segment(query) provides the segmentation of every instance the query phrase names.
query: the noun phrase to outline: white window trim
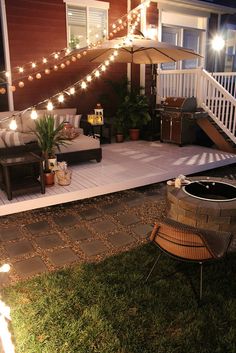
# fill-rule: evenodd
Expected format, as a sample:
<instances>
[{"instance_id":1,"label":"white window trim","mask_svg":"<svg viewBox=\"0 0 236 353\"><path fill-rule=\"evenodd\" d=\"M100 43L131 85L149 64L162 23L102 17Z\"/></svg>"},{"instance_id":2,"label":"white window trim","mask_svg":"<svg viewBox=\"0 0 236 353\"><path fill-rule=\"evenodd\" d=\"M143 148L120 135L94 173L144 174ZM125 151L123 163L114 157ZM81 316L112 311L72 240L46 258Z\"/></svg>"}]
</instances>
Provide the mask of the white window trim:
<instances>
[{"instance_id":1,"label":"white window trim","mask_svg":"<svg viewBox=\"0 0 236 353\"><path fill-rule=\"evenodd\" d=\"M73 6L78 6L85 7L86 9L86 20L87 32L88 34L89 26L88 22L89 14L89 10L91 7L106 10L107 12L107 18L106 29L106 33L108 33L108 20L109 22L108 16L108 12L110 4L109 2L105 2L96 0L63 0L66 5L66 21L67 41L67 47L69 47L69 43L70 37L69 39L68 22L68 18L67 14L68 10L68 6L72 5Z\"/></svg>"},{"instance_id":2,"label":"white window trim","mask_svg":"<svg viewBox=\"0 0 236 353\"><path fill-rule=\"evenodd\" d=\"M110 6L110 4L111 3L102 1L94 0L63 0L67 5L80 6L89 7L93 7L108 10Z\"/></svg>"}]
</instances>

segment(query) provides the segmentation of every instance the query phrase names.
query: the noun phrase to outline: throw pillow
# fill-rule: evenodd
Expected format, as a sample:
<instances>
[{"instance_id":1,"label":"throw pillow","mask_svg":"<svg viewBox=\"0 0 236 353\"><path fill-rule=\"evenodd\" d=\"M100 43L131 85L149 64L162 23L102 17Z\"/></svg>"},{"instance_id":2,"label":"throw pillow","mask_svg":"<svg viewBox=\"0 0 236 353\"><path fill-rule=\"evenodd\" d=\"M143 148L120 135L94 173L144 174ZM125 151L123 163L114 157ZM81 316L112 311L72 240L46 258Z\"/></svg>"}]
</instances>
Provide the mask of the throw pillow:
<instances>
[{"instance_id":1,"label":"throw pillow","mask_svg":"<svg viewBox=\"0 0 236 353\"><path fill-rule=\"evenodd\" d=\"M5 148L6 146L3 139L2 138L1 136L0 139L0 148Z\"/></svg>"},{"instance_id":2,"label":"throw pillow","mask_svg":"<svg viewBox=\"0 0 236 353\"><path fill-rule=\"evenodd\" d=\"M0 136L4 142L7 147L18 146L23 145L24 143L22 139L22 134L20 132L12 131L0 131Z\"/></svg>"}]
</instances>

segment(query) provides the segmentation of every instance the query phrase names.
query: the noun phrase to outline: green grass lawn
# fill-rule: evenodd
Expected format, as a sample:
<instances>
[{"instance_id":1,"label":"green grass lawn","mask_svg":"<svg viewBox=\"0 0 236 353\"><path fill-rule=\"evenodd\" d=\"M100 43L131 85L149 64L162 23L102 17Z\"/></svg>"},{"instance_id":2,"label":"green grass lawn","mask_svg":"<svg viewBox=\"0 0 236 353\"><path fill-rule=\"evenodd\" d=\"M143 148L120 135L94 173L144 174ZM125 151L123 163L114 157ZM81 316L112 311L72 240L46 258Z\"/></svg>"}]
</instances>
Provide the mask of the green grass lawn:
<instances>
[{"instance_id":1,"label":"green grass lawn","mask_svg":"<svg viewBox=\"0 0 236 353\"><path fill-rule=\"evenodd\" d=\"M222 262L206 266L204 270L204 304L199 308L190 285L183 273L178 273L172 277L158 279L159 274L165 270L173 271L177 263L163 255L158 268L146 285L144 279L148 272L158 251L153 245L149 244L132 251L109 258L99 264L86 264L35 278L4 290L4 300L11 307L12 325L17 353L158 353L220 353L236 353L236 257L230 259L227 270ZM184 264L189 270L196 286L199 278L199 267L195 264Z\"/></svg>"}]
</instances>

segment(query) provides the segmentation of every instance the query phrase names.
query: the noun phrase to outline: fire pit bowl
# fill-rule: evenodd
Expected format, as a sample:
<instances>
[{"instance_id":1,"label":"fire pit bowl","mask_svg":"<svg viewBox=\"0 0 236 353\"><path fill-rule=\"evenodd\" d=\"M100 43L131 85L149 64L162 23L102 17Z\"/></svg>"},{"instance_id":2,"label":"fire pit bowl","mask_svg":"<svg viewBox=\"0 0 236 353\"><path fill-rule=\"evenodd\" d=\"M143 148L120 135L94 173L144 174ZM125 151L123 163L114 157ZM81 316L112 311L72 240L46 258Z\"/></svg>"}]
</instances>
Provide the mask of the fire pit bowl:
<instances>
[{"instance_id":1,"label":"fire pit bowl","mask_svg":"<svg viewBox=\"0 0 236 353\"><path fill-rule=\"evenodd\" d=\"M204 180L199 180L201 181L194 181L187 185L183 187L183 190L189 195L196 198L215 202L218 201L222 202L223 201L231 201L236 200L236 186L224 182Z\"/></svg>"},{"instance_id":2,"label":"fire pit bowl","mask_svg":"<svg viewBox=\"0 0 236 353\"><path fill-rule=\"evenodd\" d=\"M224 178L191 177L191 183L179 189L178 189L173 186L167 186L167 198L169 207L167 217L185 224L204 229L228 231L235 233L236 231L236 181L232 181Z\"/></svg>"}]
</instances>

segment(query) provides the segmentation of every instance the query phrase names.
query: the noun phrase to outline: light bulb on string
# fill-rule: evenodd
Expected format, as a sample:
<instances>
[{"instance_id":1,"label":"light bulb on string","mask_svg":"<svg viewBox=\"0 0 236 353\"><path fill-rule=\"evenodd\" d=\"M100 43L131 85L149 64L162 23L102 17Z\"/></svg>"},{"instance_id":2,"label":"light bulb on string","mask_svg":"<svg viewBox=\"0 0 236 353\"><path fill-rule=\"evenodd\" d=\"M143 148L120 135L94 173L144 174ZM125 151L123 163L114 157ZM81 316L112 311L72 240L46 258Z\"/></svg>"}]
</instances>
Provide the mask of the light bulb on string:
<instances>
[{"instance_id":1,"label":"light bulb on string","mask_svg":"<svg viewBox=\"0 0 236 353\"><path fill-rule=\"evenodd\" d=\"M5 273L10 271L10 265L6 263L0 266L0 272Z\"/></svg>"},{"instance_id":2,"label":"light bulb on string","mask_svg":"<svg viewBox=\"0 0 236 353\"><path fill-rule=\"evenodd\" d=\"M34 77L33 79L33 76L29 75L28 77L28 81L33 81Z\"/></svg>"},{"instance_id":3,"label":"light bulb on string","mask_svg":"<svg viewBox=\"0 0 236 353\"><path fill-rule=\"evenodd\" d=\"M46 64L47 63L47 59L45 58L42 59L43 64Z\"/></svg>"},{"instance_id":4,"label":"light bulb on string","mask_svg":"<svg viewBox=\"0 0 236 353\"><path fill-rule=\"evenodd\" d=\"M70 54L71 50L70 48L67 48L65 54L66 52L66 55Z\"/></svg>"},{"instance_id":5,"label":"light bulb on string","mask_svg":"<svg viewBox=\"0 0 236 353\"><path fill-rule=\"evenodd\" d=\"M41 74L39 73L36 74L36 79L41 79Z\"/></svg>"},{"instance_id":6,"label":"light bulb on string","mask_svg":"<svg viewBox=\"0 0 236 353\"><path fill-rule=\"evenodd\" d=\"M21 80L18 84L19 87L22 88L24 87L24 82L22 81Z\"/></svg>"},{"instance_id":7,"label":"light bulb on string","mask_svg":"<svg viewBox=\"0 0 236 353\"><path fill-rule=\"evenodd\" d=\"M83 53L84 57L87 53L87 51L84 51Z\"/></svg>"},{"instance_id":8,"label":"light bulb on string","mask_svg":"<svg viewBox=\"0 0 236 353\"><path fill-rule=\"evenodd\" d=\"M10 87L11 92L15 92L16 90L16 86L13 85L11 86Z\"/></svg>"},{"instance_id":9,"label":"light bulb on string","mask_svg":"<svg viewBox=\"0 0 236 353\"><path fill-rule=\"evenodd\" d=\"M61 93L58 97L58 101L59 103L63 103L64 101L64 95L62 94Z\"/></svg>"},{"instance_id":10,"label":"light bulb on string","mask_svg":"<svg viewBox=\"0 0 236 353\"><path fill-rule=\"evenodd\" d=\"M38 114L35 108L33 108L30 115L32 120L36 120L38 118Z\"/></svg>"},{"instance_id":11,"label":"light bulb on string","mask_svg":"<svg viewBox=\"0 0 236 353\"><path fill-rule=\"evenodd\" d=\"M67 66L69 66L71 62L69 61L71 60L67 60L66 63Z\"/></svg>"},{"instance_id":12,"label":"light bulb on string","mask_svg":"<svg viewBox=\"0 0 236 353\"><path fill-rule=\"evenodd\" d=\"M55 53L54 56L55 59L58 59L59 57L58 53Z\"/></svg>"},{"instance_id":13,"label":"light bulb on string","mask_svg":"<svg viewBox=\"0 0 236 353\"><path fill-rule=\"evenodd\" d=\"M106 71L106 67L107 66L103 65L102 64L101 69L103 72Z\"/></svg>"},{"instance_id":14,"label":"light bulb on string","mask_svg":"<svg viewBox=\"0 0 236 353\"><path fill-rule=\"evenodd\" d=\"M58 70L58 66L56 65L55 64L53 68L55 72L56 71Z\"/></svg>"},{"instance_id":15,"label":"light bulb on string","mask_svg":"<svg viewBox=\"0 0 236 353\"><path fill-rule=\"evenodd\" d=\"M34 63L31 64L32 68L36 68L36 63L32 62Z\"/></svg>"},{"instance_id":16,"label":"light bulb on string","mask_svg":"<svg viewBox=\"0 0 236 353\"><path fill-rule=\"evenodd\" d=\"M81 54L79 52L77 55L78 60L79 59L81 58Z\"/></svg>"},{"instance_id":17,"label":"light bulb on string","mask_svg":"<svg viewBox=\"0 0 236 353\"><path fill-rule=\"evenodd\" d=\"M120 24L122 24L122 19L119 19L118 22Z\"/></svg>"},{"instance_id":18,"label":"light bulb on string","mask_svg":"<svg viewBox=\"0 0 236 353\"><path fill-rule=\"evenodd\" d=\"M118 56L118 51L116 49L113 53L114 56Z\"/></svg>"},{"instance_id":19,"label":"light bulb on string","mask_svg":"<svg viewBox=\"0 0 236 353\"><path fill-rule=\"evenodd\" d=\"M62 62L60 66L62 70L63 69L65 68L65 64L63 63Z\"/></svg>"},{"instance_id":20,"label":"light bulb on string","mask_svg":"<svg viewBox=\"0 0 236 353\"><path fill-rule=\"evenodd\" d=\"M23 73L24 72L24 68L23 67L19 67L19 73Z\"/></svg>"},{"instance_id":21,"label":"light bulb on string","mask_svg":"<svg viewBox=\"0 0 236 353\"><path fill-rule=\"evenodd\" d=\"M72 56L71 59L72 62L75 62L77 60L75 56Z\"/></svg>"},{"instance_id":22,"label":"light bulb on string","mask_svg":"<svg viewBox=\"0 0 236 353\"><path fill-rule=\"evenodd\" d=\"M52 102L49 100L47 104L47 109L48 111L52 111L54 107L53 106Z\"/></svg>"},{"instance_id":23,"label":"light bulb on string","mask_svg":"<svg viewBox=\"0 0 236 353\"><path fill-rule=\"evenodd\" d=\"M76 88L72 87L69 89L69 93L73 95L74 93L75 95L75 89Z\"/></svg>"},{"instance_id":24,"label":"light bulb on string","mask_svg":"<svg viewBox=\"0 0 236 353\"><path fill-rule=\"evenodd\" d=\"M106 67L107 66L110 64L109 60L106 60L105 63Z\"/></svg>"},{"instance_id":25,"label":"light bulb on string","mask_svg":"<svg viewBox=\"0 0 236 353\"><path fill-rule=\"evenodd\" d=\"M85 81L84 80L81 84L81 88L84 89L88 88L87 87L87 85Z\"/></svg>"},{"instance_id":26,"label":"light bulb on string","mask_svg":"<svg viewBox=\"0 0 236 353\"><path fill-rule=\"evenodd\" d=\"M91 82L92 78L91 75L88 75L86 79L87 79L88 82Z\"/></svg>"},{"instance_id":27,"label":"light bulb on string","mask_svg":"<svg viewBox=\"0 0 236 353\"><path fill-rule=\"evenodd\" d=\"M45 71L45 74L49 75L51 71L49 70L51 69L46 68L48 69L45 69L44 73Z\"/></svg>"},{"instance_id":28,"label":"light bulb on string","mask_svg":"<svg viewBox=\"0 0 236 353\"><path fill-rule=\"evenodd\" d=\"M96 70L95 73L95 77L99 77L100 75L100 74L99 70Z\"/></svg>"},{"instance_id":29,"label":"light bulb on string","mask_svg":"<svg viewBox=\"0 0 236 353\"><path fill-rule=\"evenodd\" d=\"M12 130L16 130L17 128L17 124L15 119L12 119L9 125L9 128Z\"/></svg>"},{"instance_id":30,"label":"light bulb on string","mask_svg":"<svg viewBox=\"0 0 236 353\"><path fill-rule=\"evenodd\" d=\"M113 24L112 27L114 30L116 28L116 24Z\"/></svg>"},{"instance_id":31,"label":"light bulb on string","mask_svg":"<svg viewBox=\"0 0 236 353\"><path fill-rule=\"evenodd\" d=\"M0 94L5 94L6 93L6 89L3 87L1 88L0 89Z\"/></svg>"},{"instance_id":32,"label":"light bulb on string","mask_svg":"<svg viewBox=\"0 0 236 353\"><path fill-rule=\"evenodd\" d=\"M114 55L111 55L109 59L112 61L116 60L115 59Z\"/></svg>"}]
</instances>

